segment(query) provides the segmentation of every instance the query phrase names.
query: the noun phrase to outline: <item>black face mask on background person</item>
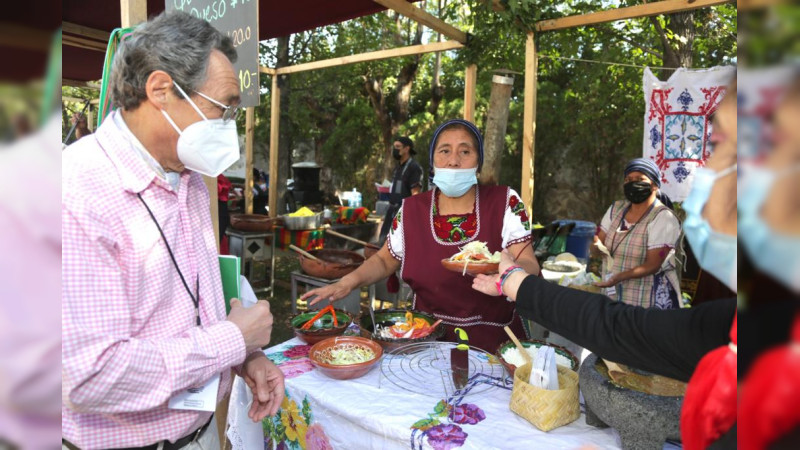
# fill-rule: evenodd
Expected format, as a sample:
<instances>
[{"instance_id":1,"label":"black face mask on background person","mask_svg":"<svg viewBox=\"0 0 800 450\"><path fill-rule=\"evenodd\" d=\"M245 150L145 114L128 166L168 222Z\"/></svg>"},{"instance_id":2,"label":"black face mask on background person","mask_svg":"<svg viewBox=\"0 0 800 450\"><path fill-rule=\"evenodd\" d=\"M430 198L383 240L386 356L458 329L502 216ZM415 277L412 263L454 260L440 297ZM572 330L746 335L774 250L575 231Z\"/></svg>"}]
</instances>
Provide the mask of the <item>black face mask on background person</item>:
<instances>
[{"instance_id":1,"label":"black face mask on background person","mask_svg":"<svg viewBox=\"0 0 800 450\"><path fill-rule=\"evenodd\" d=\"M649 198L652 192L652 184L642 181L632 181L624 184L624 195L631 203L638 204L644 202Z\"/></svg>"},{"instance_id":2,"label":"black face mask on background person","mask_svg":"<svg viewBox=\"0 0 800 450\"><path fill-rule=\"evenodd\" d=\"M400 152L399 149L393 148L392 151L392 157L396 160L400 160L401 158Z\"/></svg>"}]
</instances>

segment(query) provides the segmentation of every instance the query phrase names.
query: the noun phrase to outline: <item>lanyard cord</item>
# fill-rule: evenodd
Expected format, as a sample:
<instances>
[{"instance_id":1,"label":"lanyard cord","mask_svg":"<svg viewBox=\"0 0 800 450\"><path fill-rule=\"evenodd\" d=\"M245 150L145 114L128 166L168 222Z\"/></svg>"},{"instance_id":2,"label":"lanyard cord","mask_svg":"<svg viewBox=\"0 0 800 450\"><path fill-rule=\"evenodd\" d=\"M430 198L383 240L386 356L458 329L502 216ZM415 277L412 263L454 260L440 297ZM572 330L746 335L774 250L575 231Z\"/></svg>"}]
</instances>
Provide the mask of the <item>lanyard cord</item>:
<instances>
[{"instance_id":1,"label":"lanyard cord","mask_svg":"<svg viewBox=\"0 0 800 450\"><path fill-rule=\"evenodd\" d=\"M618 231L614 230L614 234L612 238L612 242L611 255L613 256L619 247L631 233L638 223L649 214L655 205L655 201L645 212L629 229L625 230L626 234L622 238L616 246L613 246L616 240L617 232ZM621 217L620 224L625 220L624 218L627 213L630 209L630 204L628 207L624 208Z\"/></svg>"},{"instance_id":2,"label":"lanyard cord","mask_svg":"<svg viewBox=\"0 0 800 450\"><path fill-rule=\"evenodd\" d=\"M189 296L194 304L196 313L196 322L198 326L201 326L201 321L199 311L199 274L197 275L196 284L196 290L197 296L193 295L177 263L173 253L165 235L154 215L152 211L142 197L140 193L136 194L147 210L151 218L157 227L163 239L171 259Z\"/></svg>"}]
</instances>

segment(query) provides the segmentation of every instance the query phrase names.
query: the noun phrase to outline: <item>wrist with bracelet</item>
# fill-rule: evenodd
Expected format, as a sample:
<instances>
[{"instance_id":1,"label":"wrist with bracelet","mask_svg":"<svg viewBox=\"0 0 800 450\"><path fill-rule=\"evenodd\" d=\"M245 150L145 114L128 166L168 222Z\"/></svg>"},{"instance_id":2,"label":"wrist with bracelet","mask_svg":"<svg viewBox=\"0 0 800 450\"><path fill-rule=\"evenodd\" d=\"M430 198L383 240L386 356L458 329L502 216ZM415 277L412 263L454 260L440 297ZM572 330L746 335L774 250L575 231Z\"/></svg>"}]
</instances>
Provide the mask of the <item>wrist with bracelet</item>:
<instances>
[{"instance_id":1,"label":"wrist with bracelet","mask_svg":"<svg viewBox=\"0 0 800 450\"><path fill-rule=\"evenodd\" d=\"M523 268L517 265L514 265L507 268L500 277L496 284L498 295L503 295L502 287L505 282L512 273L525 270Z\"/></svg>"}]
</instances>

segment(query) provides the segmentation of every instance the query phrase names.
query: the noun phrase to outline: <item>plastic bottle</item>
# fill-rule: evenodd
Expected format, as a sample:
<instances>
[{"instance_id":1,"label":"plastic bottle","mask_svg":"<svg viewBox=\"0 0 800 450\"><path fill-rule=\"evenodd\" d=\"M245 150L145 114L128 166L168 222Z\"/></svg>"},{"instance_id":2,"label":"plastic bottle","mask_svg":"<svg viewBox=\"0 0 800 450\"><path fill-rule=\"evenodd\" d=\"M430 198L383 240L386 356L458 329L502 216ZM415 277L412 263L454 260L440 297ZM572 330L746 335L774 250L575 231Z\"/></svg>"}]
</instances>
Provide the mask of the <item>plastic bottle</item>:
<instances>
[{"instance_id":1,"label":"plastic bottle","mask_svg":"<svg viewBox=\"0 0 800 450\"><path fill-rule=\"evenodd\" d=\"M351 194L350 206L354 208L358 208L362 206L362 196L360 192L358 192L356 188L353 188L353 190Z\"/></svg>"}]
</instances>

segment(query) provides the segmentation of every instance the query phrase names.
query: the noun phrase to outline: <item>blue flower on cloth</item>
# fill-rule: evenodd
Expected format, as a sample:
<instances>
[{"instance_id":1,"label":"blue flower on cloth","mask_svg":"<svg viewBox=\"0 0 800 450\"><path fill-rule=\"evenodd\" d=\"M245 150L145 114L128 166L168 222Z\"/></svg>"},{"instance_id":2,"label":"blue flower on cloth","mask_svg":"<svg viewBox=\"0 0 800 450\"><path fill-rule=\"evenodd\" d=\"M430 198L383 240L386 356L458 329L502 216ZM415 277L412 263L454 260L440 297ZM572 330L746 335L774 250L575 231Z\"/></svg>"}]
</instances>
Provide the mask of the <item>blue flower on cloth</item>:
<instances>
[{"instance_id":1,"label":"blue flower on cloth","mask_svg":"<svg viewBox=\"0 0 800 450\"><path fill-rule=\"evenodd\" d=\"M684 89L684 90L680 95L677 100L682 106L681 107L683 111L687 111L689 107L690 104L694 102L692 98L688 91L689 90Z\"/></svg>"},{"instance_id":2,"label":"blue flower on cloth","mask_svg":"<svg viewBox=\"0 0 800 450\"><path fill-rule=\"evenodd\" d=\"M676 169L673 170L673 174L677 182L681 183L690 175L690 171L686 167L685 163L682 161L678 161Z\"/></svg>"}]
</instances>

